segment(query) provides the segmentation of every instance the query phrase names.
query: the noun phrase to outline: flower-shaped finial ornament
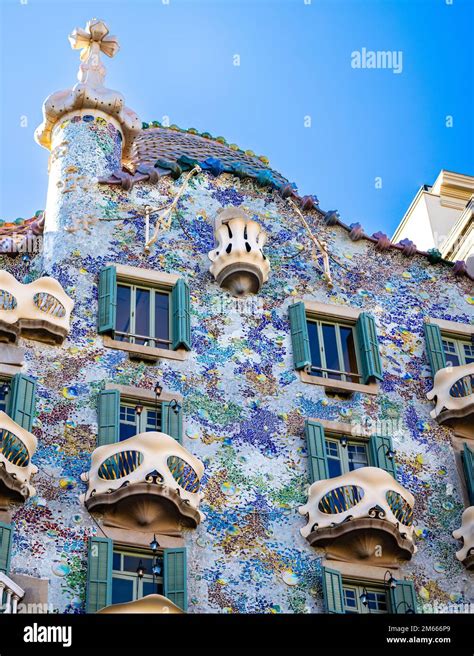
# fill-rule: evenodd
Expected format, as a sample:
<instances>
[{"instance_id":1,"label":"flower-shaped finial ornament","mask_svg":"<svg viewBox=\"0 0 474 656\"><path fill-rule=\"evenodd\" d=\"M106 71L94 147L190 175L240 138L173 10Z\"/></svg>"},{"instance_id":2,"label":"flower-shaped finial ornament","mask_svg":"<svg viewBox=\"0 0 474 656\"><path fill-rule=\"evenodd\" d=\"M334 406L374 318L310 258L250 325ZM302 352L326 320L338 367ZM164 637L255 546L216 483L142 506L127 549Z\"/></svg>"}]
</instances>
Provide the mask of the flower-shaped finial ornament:
<instances>
[{"instance_id":1,"label":"flower-shaped finial ornament","mask_svg":"<svg viewBox=\"0 0 474 656\"><path fill-rule=\"evenodd\" d=\"M81 28L75 28L68 38L72 48L82 50L80 55L81 61L86 61L90 54L93 48L93 44L97 44L100 51L111 58L115 56L120 49L118 41L116 36L108 36L109 30L104 21L97 19L93 19L87 22L85 30Z\"/></svg>"}]
</instances>

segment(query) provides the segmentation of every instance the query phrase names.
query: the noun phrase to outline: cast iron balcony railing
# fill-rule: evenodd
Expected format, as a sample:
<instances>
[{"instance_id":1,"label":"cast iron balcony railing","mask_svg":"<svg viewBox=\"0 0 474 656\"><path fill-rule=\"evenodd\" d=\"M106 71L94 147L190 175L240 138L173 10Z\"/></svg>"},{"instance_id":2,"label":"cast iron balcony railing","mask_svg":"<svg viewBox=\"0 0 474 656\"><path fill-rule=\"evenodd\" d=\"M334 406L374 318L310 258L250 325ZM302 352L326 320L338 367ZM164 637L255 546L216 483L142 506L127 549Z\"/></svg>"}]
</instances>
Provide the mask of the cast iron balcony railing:
<instances>
[{"instance_id":1,"label":"cast iron balcony railing","mask_svg":"<svg viewBox=\"0 0 474 656\"><path fill-rule=\"evenodd\" d=\"M0 269L0 341L15 342L19 335L28 338L54 344L60 344L70 331L70 316L74 303L72 299L65 293L60 283L51 277L43 277L27 284L20 283L8 272Z\"/></svg>"},{"instance_id":2,"label":"cast iron balcony railing","mask_svg":"<svg viewBox=\"0 0 474 656\"><path fill-rule=\"evenodd\" d=\"M462 517L462 522L461 527L453 532L453 536L454 538L463 542L462 548L456 552L456 558L469 570L474 569L474 506L471 506L464 510Z\"/></svg>"},{"instance_id":3,"label":"cast iron balcony railing","mask_svg":"<svg viewBox=\"0 0 474 656\"><path fill-rule=\"evenodd\" d=\"M381 547L381 558L379 563L410 559L416 549L413 539L413 516L414 496L407 491L386 471L375 467L364 467L334 478L317 481L310 486L308 502L299 508L299 512L307 517L308 523L300 532L311 545L325 546L328 551L341 557L350 552L354 558L369 559L376 551L376 546Z\"/></svg>"},{"instance_id":4,"label":"cast iron balcony railing","mask_svg":"<svg viewBox=\"0 0 474 656\"><path fill-rule=\"evenodd\" d=\"M165 433L151 431L140 433L121 442L100 446L93 452L90 471L81 475L82 480L88 483L88 490L81 498L89 510L109 511L108 522L123 527L148 527L152 529L157 516L163 517L164 510L182 525L195 528L204 517L199 507L202 496L200 489L200 482L205 469L202 462L191 454L173 438Z\"/></svg>"},{"instance_id":5,"label":"cast iron balcony railing","mask_svg":"<svg viewBox=\"0 0 474 656\"><path fill-rule=\"evenodd\" d=\"M32 464L31 460L36 450L37 444L36 437L18 425L4 412L0 410L0 493L14 499L24 500L35 494L35 489L30 482L32 475L38 471L36 466Z\"/></svg>"},{"instance_id":6,"label":"cast iron balcony railing","mask_svg":"<svg viewBox=\"0 0 474 656\"><path fill-rule=\"evenodd\" d=\"M7 575L0 571L0 614L16 614L18 611L18 603L24 597L25 591L10 579Z\"/></svg>"},{"instance_id":7,"label":"cast iron balcony railing","mask_svg":"<svg viewBox=\"0 0 474 656\"><path fill-rule=\"evenodd\" d=\"M435 407L430 414L434 418L440 423L456 418L464 418L470 416L474 417L474 363L457 366L449 366L439 370L435 373L433 388L427 395L427 399L435 401Z\"/></svg>"}]
</instances>

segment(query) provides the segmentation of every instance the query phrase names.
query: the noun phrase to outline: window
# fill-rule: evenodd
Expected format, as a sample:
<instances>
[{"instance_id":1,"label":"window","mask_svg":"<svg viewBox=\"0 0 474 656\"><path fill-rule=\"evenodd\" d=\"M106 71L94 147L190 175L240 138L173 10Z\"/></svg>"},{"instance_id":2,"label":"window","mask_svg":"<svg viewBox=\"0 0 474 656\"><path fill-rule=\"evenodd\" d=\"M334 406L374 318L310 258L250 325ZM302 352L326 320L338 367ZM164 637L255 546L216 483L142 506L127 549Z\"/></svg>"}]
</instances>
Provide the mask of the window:
<instances>
[{"instance_id":1,"label":"window","mask_svg":"<svg viewBox=\"0 0 474 656\"><path fill-rule=\"evenodd\" d=\"M126 550L114 548L113 553L112 592L112 604L124 603L136 600L151 594L163 594L163 554L158 553L158 557L155 563L161 571L153 578L153 556L150 551ZM143 575L139 576L137 570L143 567Z\"/></svg>"},{"instance_id":2,"label":"window","mask_svg":"<svg viewBox=\"0 0 474 656\"><path fill-rule=\"evenodd\" d=\"M346 425L348 434L339 436L333 432L333 426L326 432L323 422L310 419L305 421L305 433L308 458L310 483L320 480L325 480L367 466L378 467L386 471L396 478L396 466L392 440L390 436L373 434L366 440L355 440L350 434L351 425Z\"/></svg>"},{"instance_id":3,"label":"window","mask_svg":"<svg viewBox=\"0 0 474 656\"><path fill-rule=\"evenodd\" d=\"M132 355L146 359L156 359L160 357L169 357L173 359L183 359L183 351L189 351L191 347L190 322L190 294L188 285L183 279L168 274L127 266L118 265L105 267L100 273L98 295L99 306L98 319L98 332L104 335L104 345L127 351Z\"/></svg>"},{"instance_id":4,"label":"window","mask_svg":"<svg viewBox=\"0 0 474 656\"><path fill-rule=\"evenodd\" d=\"M366 587L362 585L350 585L343 581L343 592L344 614L362 614L369 613L380 614L388 612L386 591L381 587Z\"/></svg>"},{"instance_id":5,"label":"window","mask_svg":"<svg viewBox=\"0 0 474 656\"><path fill-rule=\"evenodd\" d=\"M10 388L10 381L6 379L0 378L0 411L7 413L8 409L9 396Z\"/></svg>"},{"instance_id":6,"label":"window","mask_svg":"<svg viewBox=\"0 0 474 656\"><path fill-rule=\"evenodd\" d=\"M180 442L182 441L182 405L178 399L152 401L153 393L148 391L125 386L123 394L119 389L114 388L102 390L99 394L98 405L98 446L126 440L142 432L156 431L165 433Z\"/></svg>"},{"instance_id":7,"label":"window","mask_svg":"<svg viewBox=\"0 0 474 656\"><path fill-rule=\"evenodd\" d=\"M119 440L123 441L139 433L151 431L161 431L162 427L162 422L161 403L158 403L156 407L139 403L120 401L120 433ZM138 407L141 411L137 412Z\"/></svg>"},{"instance_id":8,"label":"window","mask_svg":"<svg viewBox=\"0 0 474 656\"><path fill-rule=\"evenodd\" d=\"M358 363L355 330L353 326L337 323L331 323L324 321L319 321L309 318L307 323L311 354L311 365L310 370L311 374L351 382L359 382L361 378Z\"/></svg>"},{"instance_id":9,"label":"window","mask_svg":"<svg viewBox=\"0 0 474 656\"><path fill-rule=\"evenodd\" d=\"M153 552L145 548L141 549L117 544L111 538L95 536L89 539L86 597L87 613L93 613L113 603L124 603L138 599L158 591L183 610L187 609L187 563L185 547L166 548L157 550L157 561L160 571L157 571L153 582ZM139 566L143 567L143 577L138 576L137 570Z\"/></svg>"},{"instance_id":10,"label":"window","mask_svg":"<svg viewBox=\"0 0 474 656\"><path fill-rule=\"evenodd\" d=\"M474 363L474 344L469 341L442 336L442 340L444 355L445 353L446 362L452 366L459 366Z\"/></svg>"},{"instance_id":11,"label":"window","mask_svg":"<svg viewBox=\"0 0 474 656\"><path fill-rule=\"evenodd\" d=\"M417 605L416 594L413 581L397 579L391 579L390 585L384 581L366 581L358 579L344 578L341 572L325 565L322 568L322 585L326 612L340 614L352 614L367 613L380 614L390 612L394 614L409 614L417 612Z\"/></svg>"},{"instance_id":12,"label":"window","mask_svg":"<svg viewBox=\"0 0 474 656\"><path fill-rule=\"evenodd\" d=\"M332 478L351 471L364 467L369 466L368 451L367 444L362 442L352 441L342 438L329 438L325 437L325 444L329 477Z\"/></svg>"},{"instance_id":13,"label":"window","mask_svg":"<svg viewBox=\"0 0 474 656\"><path fill-rule=\"evenodd\" d=\"M114 333L116 339L140 345L168 349L171 345L170 336L171 332L170 319L170 292L154 288L144 287L120 282L117 286L117 304L116 325Z\"/></svg>"},{"instance_id":14,"label":"window","mask_svg":"<svg viewBox=\"0 0 474 656\"><path fill-rule=\"evenodd\" d=\"M375 321L372 315L351 308L308 302L295 303L289 306L289 315L294 365L295 369L300 370L301 379L305 382L309 382L345 392L358 391L369 393L377 393L377 387L371 383L382 380L383 374Z\"/></svg>"}]
</instances>

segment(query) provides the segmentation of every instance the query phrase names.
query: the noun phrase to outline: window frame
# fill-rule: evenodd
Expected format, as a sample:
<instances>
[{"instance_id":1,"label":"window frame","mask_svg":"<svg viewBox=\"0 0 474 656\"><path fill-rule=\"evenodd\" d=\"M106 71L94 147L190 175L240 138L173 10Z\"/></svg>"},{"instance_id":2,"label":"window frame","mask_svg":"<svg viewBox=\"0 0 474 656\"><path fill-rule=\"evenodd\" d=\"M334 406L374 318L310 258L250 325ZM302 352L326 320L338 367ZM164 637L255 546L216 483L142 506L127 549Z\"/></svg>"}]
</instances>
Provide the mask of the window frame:
<instances>
[{"instance_id":1,"label":"window frame","mask_svg":"<svg viewBox=\"0 0 474 656\"><path fill-rule=\"evenodd\" d=\"M474 346L471 341L465 337L452 335L441 330L441 336L443 345L443 349L448 367L449 365L449 357L455 355L458 359L460 365L452 365L455 366L463 366L469 364L474 364ZM472 362L466 362L466 353L464 348L461 348L465 345L469 346L473 351L472 357ZM455 353L447 353L445 346L446 342L454 345Z\"/></svg>"},{"instance_id":2,"label":"window frame","mask_svg":"<svg viewBox=\"0 0 474 656\"><path fill-rule=\"evenodd\" d=\"M166 349L171 351L172 341L172 323L173 309L171 289L161 285L147 285L127 279L123 279L117 275L117 293L120 286L130 288L130 333L114 330L112 336L114 340L145 347ZM150 292L149 307L149 328L150 336L136 334L136 314L137 316L136 302L137 290L142 290ZM156 325L155 318L156 302L156 293L168 295L168 332L169 338L166 340L155 337ZM135 341L138 340L147 342L141 345ZM123 338L116 339L119 336L123 336Z\"/></svg>"},{"instance_id":3,"label":"window frame","mask_svg":"<svg viewBox=\"0 0 474 656\"><path fill-rule=\"evenodd\" d=\"M366 582L362 580L352 580L343 578L342 579L342 588L343 596L342 601L344 610L344 614L389 614L390 600L386 589L383 584L378 585L373 582ZM370 609L368 604L366 607L360 600L360 595L364 592L378 594L383 593L385 600L385 610ZM355 591L355 598L357 606L357 610L348 612L348 608L346 605L346 590L351 590Z\"/></svg>"},{"instance_id":4,"label":"window frame","mask_svg":"<svg viewBox=\"0 0 474 656\"><path fill-rule=\"evenodd\" d=\"M154 555L150 549L128 546L114 543L112 553L112 586L111 594L113 600L113 587L115 579L133 581L133 598L125 602L115 602L118 603L127 603L136 601L143 598L143 584L148 583L155 584L156 588L154 593L163 594L164 582L164 548L157 549L157 553L162 561L162 573L158 576L153 576L153 574L145 574L140 578L136 572L132 572L123 569L124 556L131 556L140 559L153 559ZM120 557L121 569L117 571L114 567L114 555L119 553ZM155 592L160 588L162 592Z\"/></svg>"},{"instance_id":5,"label":"window frame","mask_svg":"<svg viewBox=\"0 0 474 656\"><path fill-rule=\"evenodd\" d=\"M347 474L357 470L356 469L350 470L349 465L350 461L349 456L349 446L363 446L365 450L367 464L363 465L367 467L370 466L369 444L368 440L354 438L351 436L343 434L335 434L325 430L324 440L325 438L326 456L329 465L329 459L336 460L336 458L330 456L327 447L328 443L337 444L338 456L337 460L340 464L341 472L339 475ZM341 444L342 439L345 439L347 443L345 447ZM356 468L360 469L361 467Z\"/></svg>"},{"instance_id":6,"label":"window frame","mask_svg":"<svg viewBox=\"0 0 474 656\"><path fill-rule=\"evenodd\" d=\"M359 345L354 321L318 316L313 313L306 311L306 318L307 324L312 323L316 325L321 364L321 368L315 367L312 362L310 375L326 378L332 381L360 384L362 379L361 366L359 352ZM342 370L333 370L327 368L326 353L323 330L323 324L327 325L331 325L335 327L336 346L338 356L339 366L344 365L344 355L340 329L342 327L351 329L354 345L354 354L357 365L357 372L349 372ZM340 378L330 378L329 373L339 374ZM313 373L313 366L315 369L318 373Z\"/></svg>"},{"instance_id":7,"label":"window frame","mask_svg":"<svg viewBox=\"0 0 474 656\"><path fill-rule=\"evenodd\" d=\"M131 426L133 422L122 421L121 412L122 414L122 407L131 408L135 411L135 421L133 425L135 426L135 435L140 433L158 431L156 432L161 432L162 425L163 399L158 399L157 404L151 400L135 399L120 394L119 427L119 441L126 441L120 439L120 427L123 423ZM147 420L149 410L158 414L156 414L152 429L148 428L149 425ZM135 409L137 405L141 405L143 408L141 415L137 415Z\"/></svg>"}]
</instances>

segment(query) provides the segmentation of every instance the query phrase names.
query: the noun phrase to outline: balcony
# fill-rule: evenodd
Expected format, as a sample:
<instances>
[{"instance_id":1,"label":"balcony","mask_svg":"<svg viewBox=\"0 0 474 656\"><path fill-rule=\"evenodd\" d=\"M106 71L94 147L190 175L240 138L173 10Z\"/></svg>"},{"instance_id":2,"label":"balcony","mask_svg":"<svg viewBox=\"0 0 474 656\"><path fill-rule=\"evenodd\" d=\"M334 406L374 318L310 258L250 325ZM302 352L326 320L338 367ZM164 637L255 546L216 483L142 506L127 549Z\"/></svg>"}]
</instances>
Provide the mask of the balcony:
<instances>
[{"instance_id":1,"label":"balcony","mask_svg":"<svg viewBox=\"0 0 474 656\"><path fill-rule=\"evenodd\" d=\"M194 528L205 518L198 506L201 500L200 483L204 470L202 462L193 456L174 439L165 433L151 431L138 434L121 442L100 446L93 452L90 472L81 475L82 480L88 483L88 491L80 498L90 512L94 510L105 513L104 522L109 526L153 532L179 533L182 527Z\"/></svg>"},{"instance_id":2,"label":"balcony","mask_svg":"<svg viewBox=\"0 0 474 656\"><path fill-rule=\"evenodd\" d=\"M18 603L23 598L25 594L24 590L10 579L7 575L0 571L0 614L17 614L18 610Z\"/></svg>"},{"instance_id":3,"label":"balcony","mask_svg":"<svg viewBox=\"0 0 474 656\"><path fill-rule=\"evenodd\" d=\"M209 252L208 256L212 263L210 270L216 281L222 288L227 289L234 297L242 297L250 293L257 293L261 287L268 279L270 268L269 262L263 252L263 247L266 241L266 234L259 224L251 219L239 208L232 207L221 211L217 220L215 232L215 239L218 245L215 249Z\"/></svg>"},{"instance_id":4,"label":"balcony","mask_svg":"<svg viewBox=\"0 0 474 656\"><path fill-rule=\"evenodd\" d=\"M0 410L0 496L23 501L36 493L35 489L30 483L31 476L38 471L36 466L30 462L36 450L37 444L36 437L18 425L5 413Z\"/></svg>"},{"instance_id":5,"label":"balcony","mask_svg":"<svg viewBox=\"0 0 474 656\"><path fill-rule=\"evenodd\" d=\"M463 513L461 527L453 532L453 536L454 538L463 542L462 548L456 552L456 558L469 570L474 569L474 505L466 509Z\"/></svg>"},{"instance_id":6,"label":"balcony","mask_svg":"<svg viewBox=\"0 0 474 656\"><path fill-rule=\"evenodd\" d=\"M98 614L184 614L183 610L177 606L167 598L158 594L151 594L135 601L118 604L110 605L98 611Z\"/></svg>"},{"instance_id":7,"label":"balcony","mask_svg":"<svg viewBox=\"0 0 474 656\"><path fill-rule=\"evenodd\" d=\"M74 303L67 295L58 281L49 277L44 277L27 284L20 283L8 272L0 269L0 341L15 342L18 336L53 344L61 344L69 332L70 328L70 316Z\"/></svg>"},{"instance_id":8,"label":"balcony","mask_svg":"<svg viewBox=\"0 0 474 656\"><path fill-rule=\"evenodd\" d=\"M453 419L474 417L474 363L458 366L451 366L438 370L435 375L433 388L427 395L428 400L435 400L435 408L431 411L430 415L440 423L443 423Z\"/></svg>"},{"instance_id":9,"label":"balcony","mask_svg":"<svg viewBox=\"0 0 474 656\"><path fill-rule=\"evenodd\" d=\"M413 539L413 513L414 499L413 495L400 486L388 472L375 467L364 467L331 479L316 481L309 489L308 502L299 509L300 514L305 515L308 521L307 525L300 531L312 546L325 547L327 556L340 560L359 560L382 566L394 565L401 560L409 560L416 549Z\"/></svg>"}]
</instances>

